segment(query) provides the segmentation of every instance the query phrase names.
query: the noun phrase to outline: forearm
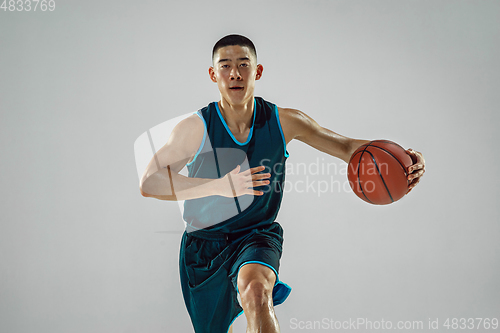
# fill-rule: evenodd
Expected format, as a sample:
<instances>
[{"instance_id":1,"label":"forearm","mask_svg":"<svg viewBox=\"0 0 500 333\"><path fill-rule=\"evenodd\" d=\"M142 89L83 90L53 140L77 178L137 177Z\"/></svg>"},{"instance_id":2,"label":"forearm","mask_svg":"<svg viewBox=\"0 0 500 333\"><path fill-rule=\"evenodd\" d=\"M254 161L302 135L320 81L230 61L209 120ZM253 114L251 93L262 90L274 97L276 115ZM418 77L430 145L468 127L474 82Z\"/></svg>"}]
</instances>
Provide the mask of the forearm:
<instances>
[{"instance_id":1,"label":"forearm","mask_svg":"<svg viewBox=\"0 0 500 333\"><path fill-rule=\"evenodd\" d=\"M164 168L149 176L141 185L140 190L142 195L146 197L152 197L161 200L175 201L193 199L214 195L218 195L220 192L221 179L210 179L186 177L170 170L168 168Z\"/></svg>"},{"instance_id":2,"label":"forearm","mask_svg":"<svg viewBox=\"0 0 500 333\"><path fill-rule=\"evenodd\" d=\"M298 139L321 151L330 155L338 158L348 163L353 153L362 145L371 141L369 140L363 140L353 139L346 137L341 136L337 134L326 129L323 129L322 136L316 138L312 140L304 140Z\"/></svg>"}]
</instances>

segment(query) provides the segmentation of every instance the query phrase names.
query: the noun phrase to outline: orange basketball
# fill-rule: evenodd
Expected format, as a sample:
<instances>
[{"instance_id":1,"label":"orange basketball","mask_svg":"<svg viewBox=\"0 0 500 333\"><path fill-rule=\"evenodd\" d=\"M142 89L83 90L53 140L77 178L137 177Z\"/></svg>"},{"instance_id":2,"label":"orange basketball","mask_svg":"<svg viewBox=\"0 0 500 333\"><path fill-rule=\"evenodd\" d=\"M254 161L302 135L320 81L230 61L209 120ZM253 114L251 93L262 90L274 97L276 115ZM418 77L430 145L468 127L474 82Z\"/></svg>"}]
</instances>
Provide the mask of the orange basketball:
<instances>
[{"instance_id":1,"label":"orange basketball","mask_svg":"<svg viewBox=\"0 0 500 333\"><path fill-rule=\"evenodd\" d=\"M407 179L407 168L413 164L411 157L406 153L404 148L391 141L385 140L374 140L359 147L353 154L350 159L348 166L348 177L349 183L355 194L365 201L372 204L383 205L392 203L400 199L407 193L409 182Z\"/></svg>"}]
</instances>

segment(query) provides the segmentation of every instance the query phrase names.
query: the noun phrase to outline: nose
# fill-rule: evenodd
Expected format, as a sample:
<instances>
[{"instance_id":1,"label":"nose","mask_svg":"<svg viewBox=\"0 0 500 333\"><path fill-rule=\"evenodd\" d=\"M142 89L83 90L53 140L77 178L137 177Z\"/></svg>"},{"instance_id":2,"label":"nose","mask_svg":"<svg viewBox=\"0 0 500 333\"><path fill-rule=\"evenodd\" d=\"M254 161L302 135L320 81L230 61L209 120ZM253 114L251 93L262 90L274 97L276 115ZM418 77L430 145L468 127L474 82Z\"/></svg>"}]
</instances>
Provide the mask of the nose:
<instances>
[{"instance_id":1,"label":"nose","mask_svg":"<svg viewBox=\"0 0 500 333\"><path fill-rule=\"evenodd\" d=\"M235 68L231 69L230 75L230 79L233 80L241 80L241 76L239 72L237 67L233 67Z\"/></svg>"}]
</instances>

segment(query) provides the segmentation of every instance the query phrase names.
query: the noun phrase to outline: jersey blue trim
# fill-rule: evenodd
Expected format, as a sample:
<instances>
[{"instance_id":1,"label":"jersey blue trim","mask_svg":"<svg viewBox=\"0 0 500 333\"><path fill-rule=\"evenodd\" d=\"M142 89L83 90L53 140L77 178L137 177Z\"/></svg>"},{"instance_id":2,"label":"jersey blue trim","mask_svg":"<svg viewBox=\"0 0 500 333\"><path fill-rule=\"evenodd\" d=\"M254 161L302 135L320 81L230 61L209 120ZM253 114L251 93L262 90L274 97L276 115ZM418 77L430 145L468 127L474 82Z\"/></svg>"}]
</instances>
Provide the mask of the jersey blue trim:
<instances>
[{"instance_id":1,"label":"jersey blue trim","mask_svg":"<svg viewBox=\"0 0 500 333\"><path fill-rule=\"evenodd\" d=\"M230 136L235 143L241 146L248 144L250 141L252 136L255 119L256 102L254 97L254 103L253 118L252 125L249 132L246 142L242 143L240 142L235 138L230 130L227 125L220 111L218 106L218 102L215 102L216 109L219 117L220 119L227 131Z\"/></svg>"},{"instance_id":2,"label":"jersey blue trim","mask_svg":"<svg viewBox=\"0 0 500 333\"><path fill-rule=\"evenodd\" d=\"M278 125L283 141L284 147L284 155L285 157L289 157L289 154L286 149L286 142L282 129L280 122L278 108L276 104L275 107L275 112Z\"/></svg>"},{"instance_id":3,"label":"jersey blue trim","mask_svg":"<svg viewBox=\"0 0 500 333\"><path fill-rule=\"evenodd\" d=\"M202 141L192 161L186 164L186 166L189 166L194 162L201 151L204 145L206 136L207 134L207 126L205 121L202 115L198 112L193 113L200 117L204 124L204 132Z\"/></svg>"}]
</instances>

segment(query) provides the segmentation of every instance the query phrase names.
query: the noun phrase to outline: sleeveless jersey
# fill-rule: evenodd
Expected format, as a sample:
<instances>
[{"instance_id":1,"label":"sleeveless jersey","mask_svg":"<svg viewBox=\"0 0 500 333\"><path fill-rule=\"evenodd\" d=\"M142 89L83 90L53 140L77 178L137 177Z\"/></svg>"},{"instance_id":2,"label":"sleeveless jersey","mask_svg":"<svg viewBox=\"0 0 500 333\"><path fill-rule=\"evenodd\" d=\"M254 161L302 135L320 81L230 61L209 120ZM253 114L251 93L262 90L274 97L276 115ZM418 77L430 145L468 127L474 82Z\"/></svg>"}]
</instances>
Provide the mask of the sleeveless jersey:
<instances>
[{"instance_id":1,"label":"sleeveless jersey","mask_svg":"<svg viewBox=\"0 0 500 333\"><path fill-rule=\"evenodd\" d=\"M220 111L217 102L213 102L196 113L203 121L205 125L203 140L193 160L187 166L189 177L215 179L223 177L237 166L241 165L240 172L255 167L263 165L267 168L261 173L270 173L269 184L254 189L264 192L262 196L244 195L233 198L229 198L217 195L194 199L185 201L183 217L186 223L186 232L202 229L209 231L228 233L236 233L256 228L268 226L274 222L279 210L282 198L285 175L285 164L288 154L284 137L280 123L277 106L259 97L254 97L253 122L246 141L241 143L233 136Z\"/></svg>"}]
</instances>

